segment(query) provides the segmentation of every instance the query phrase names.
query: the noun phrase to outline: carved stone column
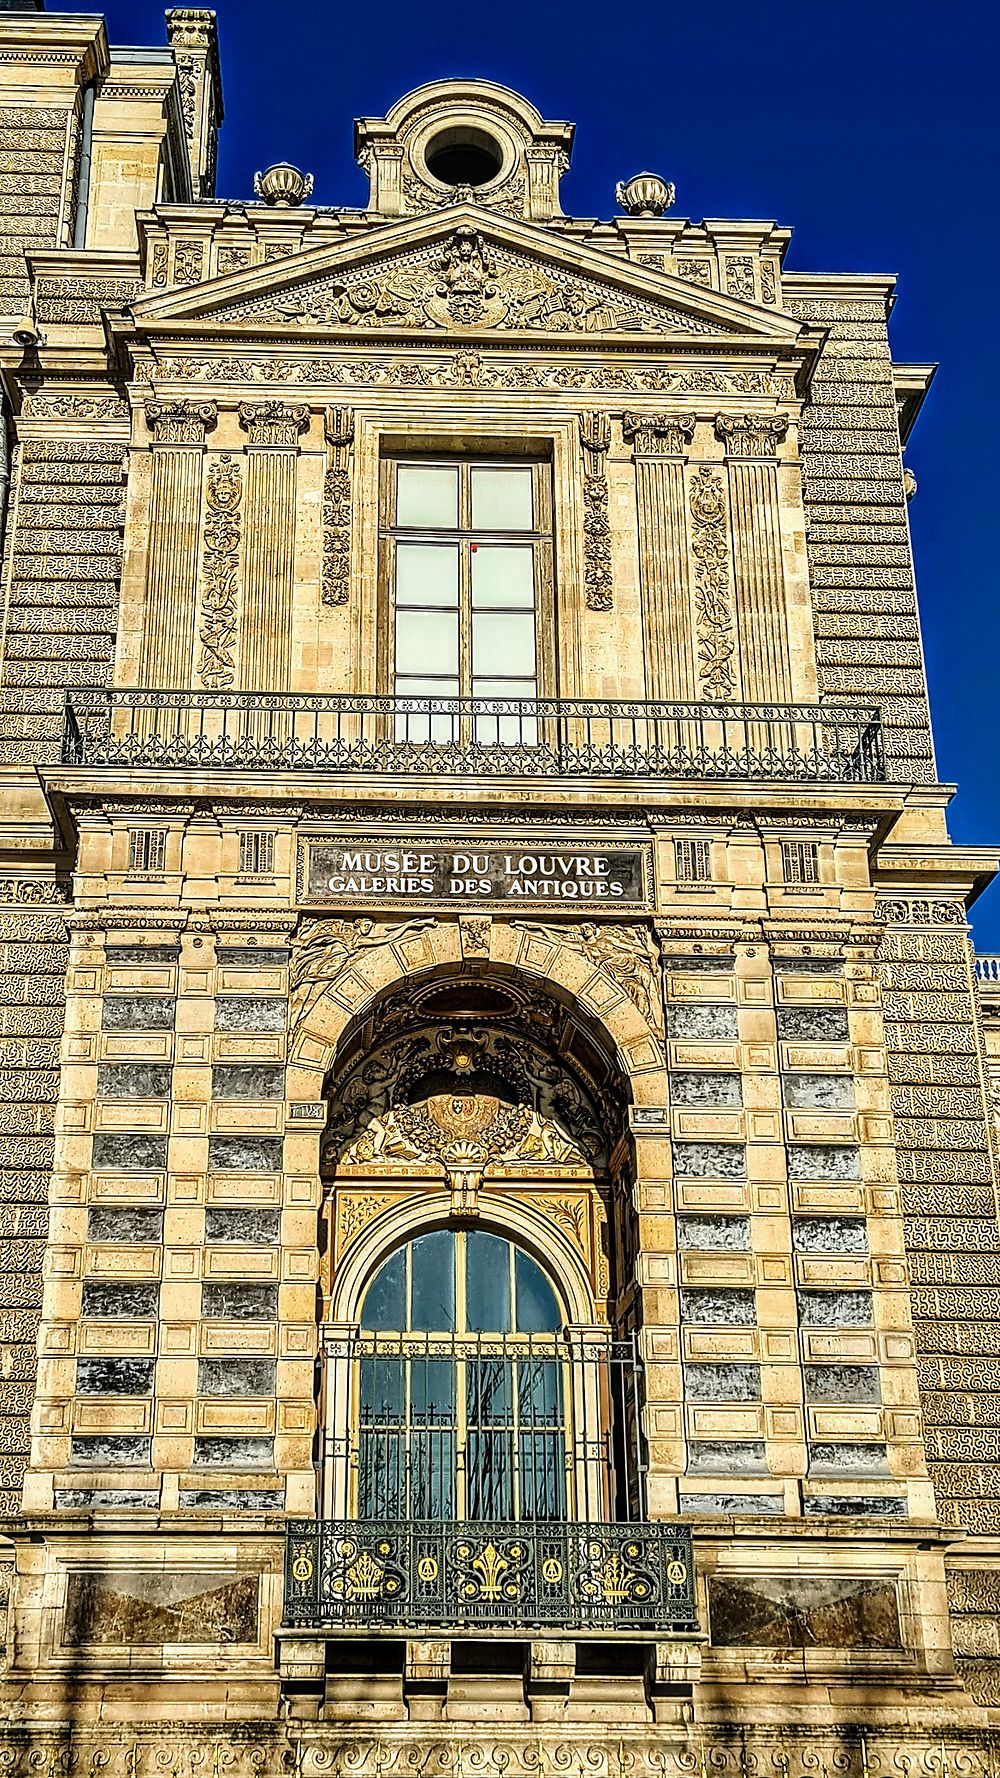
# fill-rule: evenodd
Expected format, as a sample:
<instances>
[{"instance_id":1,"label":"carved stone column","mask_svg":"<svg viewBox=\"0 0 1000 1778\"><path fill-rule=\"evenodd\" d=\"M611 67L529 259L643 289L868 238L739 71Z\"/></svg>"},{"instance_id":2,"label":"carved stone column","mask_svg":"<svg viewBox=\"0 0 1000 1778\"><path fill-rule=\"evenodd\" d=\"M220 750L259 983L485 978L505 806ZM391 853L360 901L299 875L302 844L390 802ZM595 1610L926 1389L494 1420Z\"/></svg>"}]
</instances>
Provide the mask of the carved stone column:
<instances>
[{"instance_id":1,"label":"carved stone column","mask_svg":"<svg viewBox=\"0 0 1000 1778\"><path fill-rule=\"evenodd\" d=\"M735 590L745 699L754 702L791 702L792 688L788 627L780 538L776 450L788 429L788 419L781 415L719 415L715 424L716 435L725 442L729 472Z\"/></svg>"},{"instance_id":2,"label":"carved stone column","mask_svg":"<svg viewBox=\"0 0 1000 1778\"><path fill-rule=\"evenodd\" d=\"M309 409L304 405L271 401L239 405L239 423L248 435L243 622L241 657L243 685L246 690L287 690L290 675L296 509L296 475L299 438L309 424Z\"/></svg>"},{"instance_id":3,"label":"carved stone column","mask_svg":"<svg viewBox=\"0 0 1000 1778\"><path fill-rule=\"evenodd\" d=\"M146 423L153 437L145 618L140 661L140 681L146 687L181 688L191 685L197 591L201 490L206 433L217 423L217 409L213 403L149 402L145 410Z\"/></svg>"},{"instance_id":4,"label":"carved stone column","mask_svg":"<svg viewBox=\"0 0 1000 1778\"><path fill-rule=\"evenodd\" d=\"M626 413L623 419L623 437L633 445L636 485L640 576L646 645L648 695L657 700L687 701L697 697L698 689L690 594L684 483L685 456L696 426L693 416L663 414L650 416Z\"/></svg>"}]
</instances>

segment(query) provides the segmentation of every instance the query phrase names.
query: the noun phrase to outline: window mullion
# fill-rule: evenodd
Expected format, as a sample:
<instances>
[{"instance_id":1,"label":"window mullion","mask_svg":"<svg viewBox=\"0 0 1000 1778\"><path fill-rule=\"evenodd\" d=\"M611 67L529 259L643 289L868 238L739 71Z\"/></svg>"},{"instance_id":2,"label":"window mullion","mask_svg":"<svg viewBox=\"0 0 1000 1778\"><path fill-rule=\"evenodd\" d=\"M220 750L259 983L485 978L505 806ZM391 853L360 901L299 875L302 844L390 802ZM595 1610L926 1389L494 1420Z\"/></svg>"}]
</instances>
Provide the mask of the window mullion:
<instances>
[{"instance_id":1,"label":"window mullion","mask_svg":"<svg viewBox=\"0 0 1000 1778\"><path fill-rule=\"evenodd\" d=\"M466 536L459 541L459 596L460 614L459 649L460 695L467 699L472 693L473 660L472 655L472 585L471 540ZM463 732L462 739L464 744L468 744L473 737Z\"/></svg>"}]
</instances>

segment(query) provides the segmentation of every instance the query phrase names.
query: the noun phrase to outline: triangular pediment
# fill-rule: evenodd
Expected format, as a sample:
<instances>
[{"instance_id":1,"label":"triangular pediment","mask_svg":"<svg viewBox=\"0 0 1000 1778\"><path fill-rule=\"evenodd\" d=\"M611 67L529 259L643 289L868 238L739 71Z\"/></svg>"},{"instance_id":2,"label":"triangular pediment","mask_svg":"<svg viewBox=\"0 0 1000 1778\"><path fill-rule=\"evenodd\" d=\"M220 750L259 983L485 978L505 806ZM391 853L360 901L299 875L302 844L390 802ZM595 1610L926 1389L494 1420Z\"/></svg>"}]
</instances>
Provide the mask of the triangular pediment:
<instances>
[{"instance_id":1,"label":"triangular pediment","mask_svg":"<svg viewBox=\"0 0 1000 1778\"><path fill-rule=\"evenodd\" d=\"M799 337L800 325L788 317L689 283L540 227L502 219L464 203L435 214L385 226L365 237L322 247L169 294L149 297L132 305L135 320L143 331L196 331L208 324L215 335L281 331L316 337L340 332L403 336L508 334L582 339L635 336L726 342L739 338L787 345Z\"/></svg>"}]
</instances>

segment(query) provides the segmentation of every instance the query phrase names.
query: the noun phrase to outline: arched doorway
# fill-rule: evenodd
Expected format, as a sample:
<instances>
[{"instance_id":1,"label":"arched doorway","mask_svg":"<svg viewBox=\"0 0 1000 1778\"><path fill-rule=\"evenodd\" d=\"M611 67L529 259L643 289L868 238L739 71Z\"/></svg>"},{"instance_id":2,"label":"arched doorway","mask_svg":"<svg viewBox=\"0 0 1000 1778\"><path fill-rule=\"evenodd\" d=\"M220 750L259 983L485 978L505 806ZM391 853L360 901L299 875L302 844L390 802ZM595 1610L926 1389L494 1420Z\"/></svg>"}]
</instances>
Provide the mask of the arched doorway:
<instances>
[{"instance_id":1,"label":"arched doorway","mask_svg":"<svg viewBox=\"0 0 1000 1778\"><path fill-rule=\"evenodd\" d=\"M637 1362L630 1323L628 1146L623 1080L613 1059L570 1008L511 978L437 976L385 997L343 1040L329 1086L329 1116L322 1150L327 1243L323 1426L324 1513L333 1518L393 1521L598 1521L641 1518L644 1504Z\"/></svg>"}]
</instances>

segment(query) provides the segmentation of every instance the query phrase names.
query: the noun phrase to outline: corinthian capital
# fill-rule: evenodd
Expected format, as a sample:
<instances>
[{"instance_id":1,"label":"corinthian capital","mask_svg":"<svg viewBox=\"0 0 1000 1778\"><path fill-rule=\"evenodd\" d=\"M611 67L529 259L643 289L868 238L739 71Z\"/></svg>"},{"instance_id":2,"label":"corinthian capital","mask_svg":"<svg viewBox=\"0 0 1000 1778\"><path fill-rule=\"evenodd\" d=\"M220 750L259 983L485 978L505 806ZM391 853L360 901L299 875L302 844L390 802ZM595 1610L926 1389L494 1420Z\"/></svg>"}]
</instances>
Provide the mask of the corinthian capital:
<instances>
[{"instance_id":1,"label":"corinthian capital","mask_svg":"<svg viewBox=\"0 0 1000 1778\"><path fill-rule=\"evenodd\" d=\"M719 414L715 421L716 436L725 443L728 457L775 458L778 444L786 437L789 425L788 417L781 414L754 414L732 415Z\"/></svg>"},{"instance_id":2,"label":"corinthian capital","mask_svg":"<svg viewBox=\"0 0 1000 1778\"><path fill-rule=\"evenodd\" d=\"M265 445L295 448L301 435L309 425L309 408L303 404L286 404L279 401L268 401L256 403L241 403L238 409L239 424L247 434L251 446Z\"/></svg>"},{"instance_id":3,"label":"corinthian capital","mask_svg":"<svg viewBox=\"0 0 1000 1778\"><path fill-rule=\"evenodd\" d=\"M623 417L623 434L626 442L633 442L634 455L684 455L694 435L696 422L694 416L683 414L645 415L627 412Z\"/></svg>"},{"instance_id":4,"label":"corinthian capital","mask_svg":"<svg viewBox=\"0 0 1000 1778\"><path fill-rule=\"evenodd\" d=\"M146 424L157 444L203 444L208 431L216 426L218 415L216 404L210 402L168 401L152 401L145 405Z\"/></svg>"}]
</instances>

